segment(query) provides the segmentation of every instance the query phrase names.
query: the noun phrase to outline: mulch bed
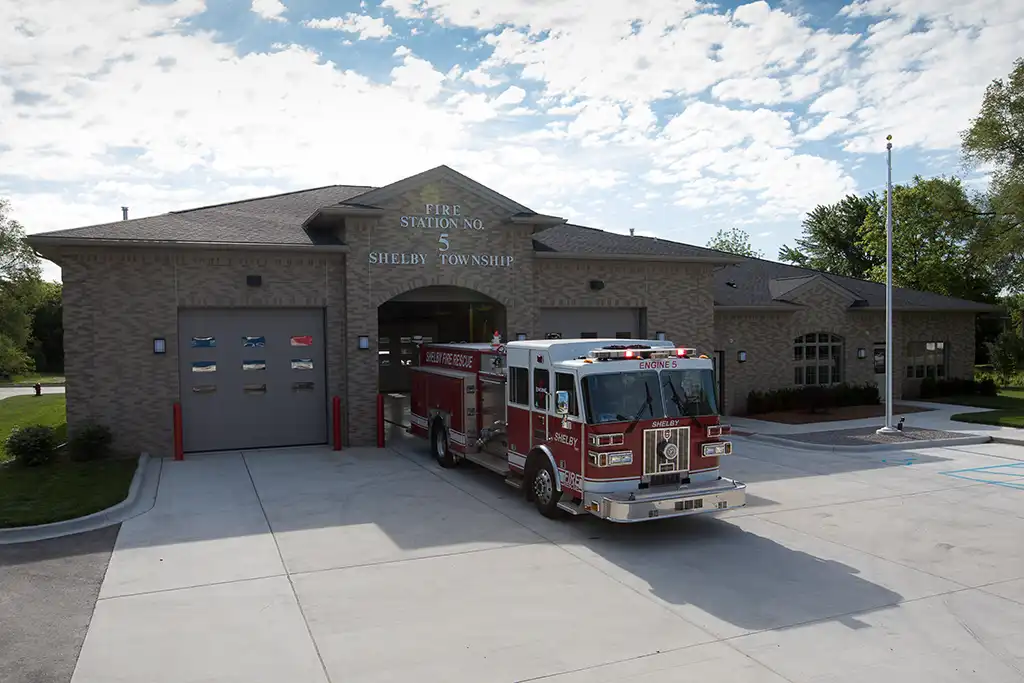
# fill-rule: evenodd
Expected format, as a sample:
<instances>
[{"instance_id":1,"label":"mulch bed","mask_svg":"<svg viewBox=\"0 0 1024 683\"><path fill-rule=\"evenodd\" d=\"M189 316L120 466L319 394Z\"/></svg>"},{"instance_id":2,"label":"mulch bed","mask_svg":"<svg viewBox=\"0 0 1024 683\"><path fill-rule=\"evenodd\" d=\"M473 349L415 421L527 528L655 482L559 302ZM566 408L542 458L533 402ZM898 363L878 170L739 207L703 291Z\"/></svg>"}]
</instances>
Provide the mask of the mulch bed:
<instances>
[{"instance_id":1,"label":"mulch bed","mask_svg":"<svg viewBox=\"0 0 1024 683\"><path fill-rule=\"evenodd\" d=\"M806 424L883 417L885 413L885 405L850 406L835 408L820 412L812 413L805 411L783 411L748 416L752 419L785 424ZM893 411L895 415L926 412L933 409L899 404L894 404Z\"/></svg>"}]
</instances>

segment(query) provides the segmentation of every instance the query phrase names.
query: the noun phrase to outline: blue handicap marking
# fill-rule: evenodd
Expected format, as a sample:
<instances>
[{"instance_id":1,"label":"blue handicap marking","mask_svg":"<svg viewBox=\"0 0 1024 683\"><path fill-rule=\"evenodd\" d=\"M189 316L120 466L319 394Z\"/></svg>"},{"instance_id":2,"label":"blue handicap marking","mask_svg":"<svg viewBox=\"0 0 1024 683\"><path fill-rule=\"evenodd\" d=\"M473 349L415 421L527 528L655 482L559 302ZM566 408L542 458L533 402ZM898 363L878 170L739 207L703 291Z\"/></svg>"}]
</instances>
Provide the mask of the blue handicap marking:
<instances>
[{"instance_id":1,"label":"blue handicap marking","mask_svg":"<svg viewBox=\"0 0 1024 683\"><path fill-rule=\"evenodd\" d=\"M895 465L900 466L910 466L919 459L914 456L908 456L903 458L894 460L884 459L881 460L882 463Z\"/></svg>"},{"instance_id":2,"label":"blue handicap marking","mask_svg":"<svg viewBox=\"0 0 1024 683\"><path fill-rule=\"evenodd\" d=\"M1024 490L1024 463L1013 463L971 468L944 472L940 474L968 481L1001 486L1020 490ZM999 480L995 477L1004 477Z\"/></svg>"}]
</instances>

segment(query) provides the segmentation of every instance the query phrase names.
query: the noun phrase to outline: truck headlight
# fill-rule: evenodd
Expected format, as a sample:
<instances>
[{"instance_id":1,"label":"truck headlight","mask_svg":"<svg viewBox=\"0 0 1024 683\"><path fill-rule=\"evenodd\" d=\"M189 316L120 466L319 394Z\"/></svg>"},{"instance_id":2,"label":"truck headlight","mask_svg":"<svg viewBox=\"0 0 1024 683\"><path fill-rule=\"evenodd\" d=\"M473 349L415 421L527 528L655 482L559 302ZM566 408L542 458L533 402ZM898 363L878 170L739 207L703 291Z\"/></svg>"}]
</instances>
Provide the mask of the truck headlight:
<instances>
[{"instance_id":1,"label":"truck headlight","mask_svg":"<svg viewBox=\"0 0 1024 683\"><path fill-rule=\"evenodd\" d=\"M633 456L632 451L624 451L608 453L602 453L591 451L589 453L589 464L599 467L618 466L631 464L633 460Z\"/></svg>"},{"instance_id":2,"label":"truck headlight","mask_svg":"<svg viewBox=\"0 0 1024 683\"><path fill-rule=\"evenodd\" d=\"M725 441L726 442L708 443L703 444L702 451L704 457L717 457L729 455L732 453L732 446L731 442Z\"/></svg>"}]
</instances>

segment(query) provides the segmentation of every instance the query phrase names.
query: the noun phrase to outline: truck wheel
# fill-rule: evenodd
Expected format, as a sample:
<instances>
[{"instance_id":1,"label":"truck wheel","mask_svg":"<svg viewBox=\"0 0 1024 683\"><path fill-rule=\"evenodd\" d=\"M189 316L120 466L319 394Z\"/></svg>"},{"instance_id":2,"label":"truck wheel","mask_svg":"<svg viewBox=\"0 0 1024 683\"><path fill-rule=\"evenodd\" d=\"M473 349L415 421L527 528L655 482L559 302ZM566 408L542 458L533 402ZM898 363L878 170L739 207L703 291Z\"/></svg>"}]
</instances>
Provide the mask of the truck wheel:
<instances>
[{"instance_id":1,"label":"truck wheel","mask_svg":"<svg viewBox=\"0 0 1024 683\"><path fill-rule=\"evenodd\" d=\"M562 495L556 488L557 478L550 463L545 459L534 472L530 482L530 493L539 512L546 517L553 519L559 517L558 503Z\"/></svg>"},{"instance_id":2,"label":"truck wheel","mask_svg":"<svg viewBox=\"0 0 1024 683\"><path fill-rule=\"evenodd\" d=\"M433 457L442 467L451 468L457 466L457 460L451 452L449 446L448 431L441 420L435 420L432 426L431 433L431 448Z\"/></svg>"}]
</instances>

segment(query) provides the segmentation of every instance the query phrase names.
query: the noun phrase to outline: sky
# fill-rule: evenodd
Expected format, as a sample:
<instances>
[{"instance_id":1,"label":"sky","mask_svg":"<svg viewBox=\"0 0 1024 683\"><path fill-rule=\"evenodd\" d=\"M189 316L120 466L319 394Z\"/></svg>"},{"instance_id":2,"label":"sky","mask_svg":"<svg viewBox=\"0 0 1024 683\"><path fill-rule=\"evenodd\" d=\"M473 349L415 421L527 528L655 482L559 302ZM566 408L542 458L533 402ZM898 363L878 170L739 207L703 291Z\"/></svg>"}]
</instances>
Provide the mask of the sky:
<instances>
[{"instance_id":1,"label":"sky","mask_svg":"<svg viewBox=\"0 0 1024 683\"><path fill-rule=\"evenodd\" d=\"M123 205L132 217L331 184L383 185L444 163L533 209L594 227L704 245L720 228L741 227L770 259L799 235L805 213L845 195L885 189L885 135L894 136L893 181L955 173L983 189L984 176L961 167L958 136L978 111L986 85L1010 73L1024 29L1024 3L1019 0L800 0L708 3L690 0L8 0L0 3L0 196L12 201L12 215L31 233L120 220ZM46 263L45 277L59 279L59 267Z\"/></svg>"}]
</instances>

